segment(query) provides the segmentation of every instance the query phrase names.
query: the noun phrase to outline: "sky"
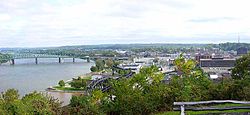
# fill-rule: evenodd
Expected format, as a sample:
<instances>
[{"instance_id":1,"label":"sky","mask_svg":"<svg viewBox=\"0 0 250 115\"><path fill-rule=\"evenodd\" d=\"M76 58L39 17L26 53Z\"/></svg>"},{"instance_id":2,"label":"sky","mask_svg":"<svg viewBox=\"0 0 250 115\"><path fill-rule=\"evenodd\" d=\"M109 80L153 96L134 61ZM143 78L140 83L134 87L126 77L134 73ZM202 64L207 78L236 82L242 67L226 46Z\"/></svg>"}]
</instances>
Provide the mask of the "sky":
<instances>
[{"instance_id":1,"label":"sky","mask_svg":"<svg viewBox=\"0 0 250 115\"><path fill-rule=\"evenodd\" d=\"M211 43L234 42L238 42L239 37L241 42L250 42L250 1L248 0L0 0L0 47L40 47L55 46L78 45L107 44L151 43Z\"/></svg>"}]
</instances>

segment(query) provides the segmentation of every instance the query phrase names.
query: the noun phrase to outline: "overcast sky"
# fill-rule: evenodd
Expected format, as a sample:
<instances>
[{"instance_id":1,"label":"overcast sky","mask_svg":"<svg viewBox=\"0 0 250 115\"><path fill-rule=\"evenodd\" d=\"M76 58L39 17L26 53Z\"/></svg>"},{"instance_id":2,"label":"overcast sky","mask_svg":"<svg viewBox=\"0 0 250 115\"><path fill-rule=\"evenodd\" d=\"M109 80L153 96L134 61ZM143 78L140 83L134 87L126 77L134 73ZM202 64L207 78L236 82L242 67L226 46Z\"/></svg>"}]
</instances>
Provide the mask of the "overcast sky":
<instances>
[{"instance_id":1,"label":"overcast sky","mask_svg":"<svg viewBox=\"0 0 250 115\"><path fill-rule=\"evenodd\" d=\"M98 44L148 43L209 43L232 42L237 42L239 32L241 42L250 42L250 0L0 0L0 47L33 47L54 46L75 45Z\"/></svg>"}]
</instances>

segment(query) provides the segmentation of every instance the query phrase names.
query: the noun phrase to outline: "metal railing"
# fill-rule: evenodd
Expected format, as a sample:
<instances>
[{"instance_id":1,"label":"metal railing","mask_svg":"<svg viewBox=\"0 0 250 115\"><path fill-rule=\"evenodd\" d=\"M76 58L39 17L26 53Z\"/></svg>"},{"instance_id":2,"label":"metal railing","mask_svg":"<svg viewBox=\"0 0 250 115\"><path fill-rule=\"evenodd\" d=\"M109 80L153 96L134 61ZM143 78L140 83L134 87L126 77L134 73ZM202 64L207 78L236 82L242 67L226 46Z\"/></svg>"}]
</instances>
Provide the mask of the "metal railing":
<instances>
[{"instance_id":1,"label":"metal railing","mask_svg":"<svg viewBox=\"0 0 250 115\"><path fill-rule=\"evenodd\" d=\"M189 102L174 102L175 107L176 106L180 106L181 114L181 115L185 115L185 106L192 106L196 105L209 104L220 104L227 103L242 104L250 104L250 101L244 101L228 100L212 100L210 101L205 101ZM246 106L242 107L243 106L239 106L237 107L229 107L223 108L213 107L209 107L193 108L189 108L188 110L200 111L205 110L228 110L243 109L250 109L250 106Z\"/></svg>"}]
</instances>

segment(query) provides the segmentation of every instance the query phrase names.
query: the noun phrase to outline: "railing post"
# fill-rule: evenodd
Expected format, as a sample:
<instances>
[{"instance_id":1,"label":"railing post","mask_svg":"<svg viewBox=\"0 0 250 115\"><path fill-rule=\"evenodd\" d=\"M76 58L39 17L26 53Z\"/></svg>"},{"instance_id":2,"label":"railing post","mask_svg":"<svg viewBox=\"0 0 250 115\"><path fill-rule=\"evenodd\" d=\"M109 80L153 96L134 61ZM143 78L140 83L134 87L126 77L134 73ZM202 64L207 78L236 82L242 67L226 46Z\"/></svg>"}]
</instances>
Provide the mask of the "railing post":
<instances>
[{"instance_id":1,"label":"railing post","mask_svg":"<svg viewBox=\"0 0 250 115\"><path fill-rule=\"evenodd\" d=\"M181 115L185 115L185 110L184 105L181 105Z\"/></svg>"}]
</instances>

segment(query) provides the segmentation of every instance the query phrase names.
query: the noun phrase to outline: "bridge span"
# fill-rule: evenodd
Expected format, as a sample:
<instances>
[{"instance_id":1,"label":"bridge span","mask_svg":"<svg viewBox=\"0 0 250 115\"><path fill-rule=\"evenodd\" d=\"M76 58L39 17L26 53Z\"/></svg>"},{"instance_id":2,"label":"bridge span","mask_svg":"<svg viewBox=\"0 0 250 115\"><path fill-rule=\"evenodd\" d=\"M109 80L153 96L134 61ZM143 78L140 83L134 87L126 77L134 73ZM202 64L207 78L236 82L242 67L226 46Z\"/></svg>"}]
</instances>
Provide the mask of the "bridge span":
<instances>
[{"instance_id":1,"label":"bridge span","mask_svg":"<svg viewBox=\"0 0 250 115\"><path fill-rule=\"evenodd\" d=\"M4 60L9 61L11 65L14 65L15 64L15 60L18 59L32 59L33 57L35 64L38 64L39 62L39 58L58 58L58 63L63 63L63 59L68 58L72 58L72 62L75 63L75 59L78 57L68 56L54 55L38 54L15 54L13 55L7 59L1 59ZM80 59L86 59L88 63L89 61L90 63L90 57L88 56L86 56Z\"/></svg>"},{"instance_id":2,"label":"bridge span","mask_svg":"<svg viewBox=\"0 0 250 115\"><path fill-rule=\"evenodd\" d=\"M10 62L11 65L14 65L15 64L15 60L18 59L32 59L33 57L35 64L38 64L39 60L39 58L58 58L58 63L62 63L64 58L72 58L72 62L74 63L76 58L87 60L87 62L90 62L90 60L105 59L123 60L127 60L130 58L126 57L104 57L100 56L92 57L88 56L80 57L69 56L55 55L39 54L24 53L20 54L12 54L11 57L4 59L0 59L0 61L3 60Z\"/></svg>"}]
</instances>

